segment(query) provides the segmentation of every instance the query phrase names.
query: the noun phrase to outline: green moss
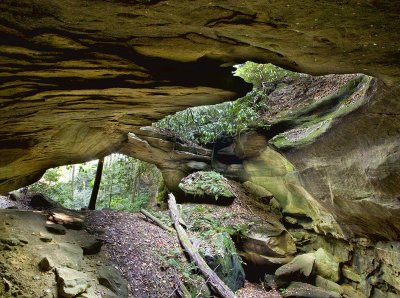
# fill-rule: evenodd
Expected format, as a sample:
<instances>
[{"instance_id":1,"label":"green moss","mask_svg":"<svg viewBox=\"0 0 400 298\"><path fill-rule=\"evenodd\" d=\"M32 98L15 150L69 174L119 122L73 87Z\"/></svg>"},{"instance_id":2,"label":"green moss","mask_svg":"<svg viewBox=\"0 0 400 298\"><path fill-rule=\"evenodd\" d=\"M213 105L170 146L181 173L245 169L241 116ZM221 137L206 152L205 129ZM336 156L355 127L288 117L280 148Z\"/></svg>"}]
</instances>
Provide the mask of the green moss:
<instances>
[{"instance_id":1,"label":"green moss","mask_svg":"<svg viewBox=\"0 0 400 298\"><path fill-rule=\"evenodd\" d=\"M294 147L297 147L310 142L314 140L319 136L326 132L330 126L330 120L324 120L318 123L312 124L308 123L297 128L280 134L271 139L269 143L273 145L279 149L286 149Z\"/></svg>"},{"instance_id":2,"label":"green moss","mask_svg":"<svg viewBox=\"0 0 400 298\"><path fill-rule=\"evenodd\" d=\"M224 233L216 233L201 243L205 246L200 247L200 253L207 263L231 290L235 291L244 286L245 274L242 265L242 259L238 254L234 243L228 234Z\"/></svg>"},{"instance_id":3,"label":"green moss","mask_svg":"<svg viewBox=\"0 0 400 298\"><path fill-rule=\"evenodd\" d=\"M168 190L163 180L161 178L159 184L159 185L156 197L156 204L162 208L163 209L167 207Z\"/></svg>"},{"instance_id":4,"label":"green moss","mask_svg":"<svg viewBox=\"0 0 400 298\"><path fill-rule=\"evenodd\" d=\"M182 179L181 183L179 184L179 188L188 194L200 197L212 197L216 200L221 197L228 198L235 197L230 188L225 177L213 171L200 171L192 174Z\"/></svg>"}]
</instances>

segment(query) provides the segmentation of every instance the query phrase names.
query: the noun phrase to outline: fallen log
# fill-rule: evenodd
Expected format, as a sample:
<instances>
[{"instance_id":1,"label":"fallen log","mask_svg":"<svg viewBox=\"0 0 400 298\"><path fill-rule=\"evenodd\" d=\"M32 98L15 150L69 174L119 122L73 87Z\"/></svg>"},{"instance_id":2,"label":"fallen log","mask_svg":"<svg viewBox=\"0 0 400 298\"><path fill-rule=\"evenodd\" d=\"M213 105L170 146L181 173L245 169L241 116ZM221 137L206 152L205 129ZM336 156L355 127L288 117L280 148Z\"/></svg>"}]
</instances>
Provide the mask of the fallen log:
<instances>
[{"instance_id":1,"label":"fallen log","mask_svg":"<svg viewBox=\"0 0 400 298\"><path fill-rule=\"evenodd\" d=\"M141 209L140 211L143 215L151 220L155 223L160 227L165 230L170 232L174 232L174 229L171 228L167 226L156 217L154 216L144 209Z\"/></svg>"},{"instance_id":2,"label":"fallen log","mask_svg":"<svg viewBox=\"0 0 400 298\"><path fill-rule=\"evenodd\" d=\"M213 290L223 298L234 298L236 297L232 290L223 282L213 270L209 267L205 261L201 256L198 251L191 243L185 229L181 226L180 221L181 223L180 217L175 198L173 194L168 194L169 198L168 203L169 208L171 217L180 242L183 247L192 260L197 266L207 281L211 286Z\"/></svg>"},{"instance_id":3,"label":"fallen log","mask_svg":"<svg viewBox=\"0 0 400 298\"><path fill-rule=\"evenodd\" d=\"M177 289L177 294L182 298L191 298L192 296L189 291L186 287L181 280L178 280Z\"/></svg>"}]
</instances>

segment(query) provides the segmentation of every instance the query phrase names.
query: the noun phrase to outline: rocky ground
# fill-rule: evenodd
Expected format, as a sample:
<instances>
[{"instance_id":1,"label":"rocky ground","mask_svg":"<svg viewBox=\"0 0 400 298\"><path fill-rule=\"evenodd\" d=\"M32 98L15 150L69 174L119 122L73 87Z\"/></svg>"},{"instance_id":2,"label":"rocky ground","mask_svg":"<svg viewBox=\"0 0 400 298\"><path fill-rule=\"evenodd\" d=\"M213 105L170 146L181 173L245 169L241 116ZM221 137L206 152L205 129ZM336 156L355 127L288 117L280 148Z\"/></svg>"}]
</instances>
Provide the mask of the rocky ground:
<instances>
[{"instance_id":1,"label":"rocky ground","mask_svg":"<svg viewBox=\"0 0 400 298\"><path fill-rule=\"evenodd\" d=\"M34 211L22 197L17 202L0 196L1 249L3 253L0 257L1 276L3 280L0 290L1 297L57 297L63 284L58 276L64 272L53 268L63 267L65 271L76 270L65 273L81 277L80 281L84 284L75 294L90 285L87 291L76 297L126 297L123 291L129 291L129 297L174 297L180 280L193 287L206 289L203 279L193 272L193 267L183 255L176 236L151 223L142 214L132 214L108 210L73 212L63 209ZM246 286L238 292L238 297L280 297L279 293L266 292L262 287L246 282ZM99 283L104 267L115 274L110 277L111 281ZM168 222L165 218L167 212L160 212L158 215ZM88 255L86 247L91 246L93 250ZM49 224L59 229L48 229ZM229 210L225 206L225 210L219 209L218 213ZM74 227L74 229L63 228L65 226ZM96 243L103 243L101 249ZM39 263L51 263L48 265L39 265ZM60 226L54 222L65 223ZM237 203L232 208L239 208ZM10 207L19 209L5 209ZM45 257L48 262L42 261ZM203 297L199 292L198 297Z\"/></svg>"},{"instance_id":2,"label":"rocky ground","mask_svg":"<svg viewBox=\"0 0 400 298\"><path fill-rule=\"evenodd\" d=\"M0 201L0 207L5 208L16 206L19 210L9 209L0 209L2 249L4 253L0 258L0 263L3 269L1 274L5 285L0 293L5 297L57 297L60 287L60 283L56 281L56 274L53 270L43 271L38 264L44 256L55 262L54 267L63 266L70 268L69 254L79 266L71 266L83 273L91 280L91 291L78 297L114 297L107 288L99 284L100 277L99 273L105 264L112 268L116 268L127 282L126 289L127 294L129 286L129 297L173 297L180 274L172 267L162 266L163 256L174 250L179 252L179 245L175 236L148 222L141 215L116 212L110 210L73 212L73 214L85 221L79 230L61 228L66 234L60 234L45 227L50 223L49 218L59 223L63 213L72 214L67 210L59 209L51 211L28 211L29 207L23 201L15 202L2 197ZM100 252L86 255L82 248L87 243L104 243ZM5 244L10 239L15 239L16 245L12 246ZM123 292L117 292L117 297L128 297ZM182 262L186 261L183 255L176 255Z\"/></svg>"},{"instance_id":3,"label":"rocky ground","mask_svg":"<svg viewBox=\"0 0 400 298\"><path fill-rule=\"evenodd\" d=\"M182 281L193 297L212 297L203 278L197 273L196 266L188 262L174 233L164 230L141 214L132 214L110 210L85 211L71 211L56 205L49 209L43 208L48 202L39 195L28 200L21 196L16 202L0 196L0 207L13 209L0 209L0 297L39 297L43 298L66 297L94 298L99 297L123 297L151 298L177 297ZM382 297L398 298L397 262L387 265L395 249L378 242L377 247L381 252L375 256L371 243L346 242L322 237L281 215L278 203L267 193L258 193L259 189L248 183L242 184L230 181L229 186L236 199L229 205L205 204L200 201L182 204L179 209L192 242L209 265L231 289L235 289L238 298L291 297L324 298ZM152 211L153 215L157 216L167 226L171 224L167 211ZM365 272L370 272L371 278L366 278ZM44 210L32 210L32 204L38 209ZM379 266L383 267L381 275Z\"/></svg>"}]
</instances>

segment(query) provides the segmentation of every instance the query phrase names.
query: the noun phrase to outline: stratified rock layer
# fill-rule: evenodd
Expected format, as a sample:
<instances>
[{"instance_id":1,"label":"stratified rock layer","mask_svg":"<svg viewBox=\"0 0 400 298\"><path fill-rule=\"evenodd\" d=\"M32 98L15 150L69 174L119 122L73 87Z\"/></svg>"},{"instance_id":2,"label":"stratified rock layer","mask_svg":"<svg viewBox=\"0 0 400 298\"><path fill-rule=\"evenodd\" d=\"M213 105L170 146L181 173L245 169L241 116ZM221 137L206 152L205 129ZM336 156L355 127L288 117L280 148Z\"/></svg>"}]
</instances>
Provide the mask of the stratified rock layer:
<instances>
[{"instance_id":1,"label":"stratified rock layer","mask_svg":"<svg viewBox=\"0 0 400 298\"><path fill-rule=\"evenodd\" d=\"M314 0L291 3L284 1L274 1L270 3L263 1L240 2L231 0L214 2L206 1L84 1L80 0L60 1L23 0L18 2L7 0L0 3L0 79L1 85L0 156L0 191L11 190L34 181L49 167L92 159L117 150L126 138L126 133L136 127L146 125L165 115L192 105L206 104L234 98L246 91L239 79L231 77L231 69L226 67L246 60L272 62L295 70L317 74L327 73L362 72L378 76L393 86L400 75L398 64L399 50L396 42L400 36L398 15L400 7L396 1L340 2L323 1L315 5ZM367 121L371 125L379 125L378 121ZM390 122L395 118L386 116Z\"/></svg>"},{"instance_id":2,"label":"stratified rock layer","mask_svg":"<svg viewBox=\"0 0 400 298\"><path fill-rule=\"evenodd\" d=\"M317 6L315 1L213 1L197 0L145 1L110 0L88 1L6 0L0 3L0 167L0 192L7 191L36 181L49 167L88 160L116 151L150 159L163 167L167 185L173 185L195 168L207 168L211 162L210 152L185 152L168 149L155 138L142 139L134 135L127 137L127 133L187 106L214 103L234 98L248 91L243 82L231 75L231 65L248 60L274 63L291 69L315 74L338 73L364 73L376 76L380 80L372 80L364 95L368 98L358 110L329 122L309 127L313 131L324 129L324 133L304 143L290 144L277 142L280 153L267 146L263 138L257 138L263 148L238 149L237 154L244 159L248 180L269 190L282 206L288 222L305 225L312 220L317 223L317 230L344 238L355 234L371 236L381 239L399 240L400 230L400 152L399 148L400 114L400 50L398 44L400 37L400 4L396 1L320 1ZM234 175L243 171L243 166L226 167L226 172ZM392 267L383 267L384 276L391 276ZM399 285L390 277L385 278L397 289ZM273 167L265 168L265 161L274 161ZM171 158L178 163L171 168ZM289 138L299 132L292 131Z\"/></svg>"}]
</instances>

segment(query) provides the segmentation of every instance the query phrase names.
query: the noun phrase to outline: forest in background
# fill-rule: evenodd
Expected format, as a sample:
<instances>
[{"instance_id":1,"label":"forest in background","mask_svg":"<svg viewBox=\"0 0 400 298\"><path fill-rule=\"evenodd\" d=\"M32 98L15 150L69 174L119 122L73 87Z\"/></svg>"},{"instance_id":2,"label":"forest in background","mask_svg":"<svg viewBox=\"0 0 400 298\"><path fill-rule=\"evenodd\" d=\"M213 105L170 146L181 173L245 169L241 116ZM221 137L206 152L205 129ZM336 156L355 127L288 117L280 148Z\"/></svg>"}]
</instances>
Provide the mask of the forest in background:
<instances>
[{"instance_id":1,"label":"forest in background","mask_svg":"<svg viewBox=\"0 0 400 298\"><path fill-rule=\"evenodd\" d=\"M120 154L112 154L104 158L104 164L102 177L96 205L97 209L108 208L133 212L137 212L144 206L151 202L155 203L158 190L163 184L161 173L154 165ZM90 161L90 162L65 166L49 169L39 181L29 186L29 190L35 192L39 192L60 203L66 208L75 209L80 209L88 206L95 179L97 165L97 161Z\"/></svg>"}]
</instances>

